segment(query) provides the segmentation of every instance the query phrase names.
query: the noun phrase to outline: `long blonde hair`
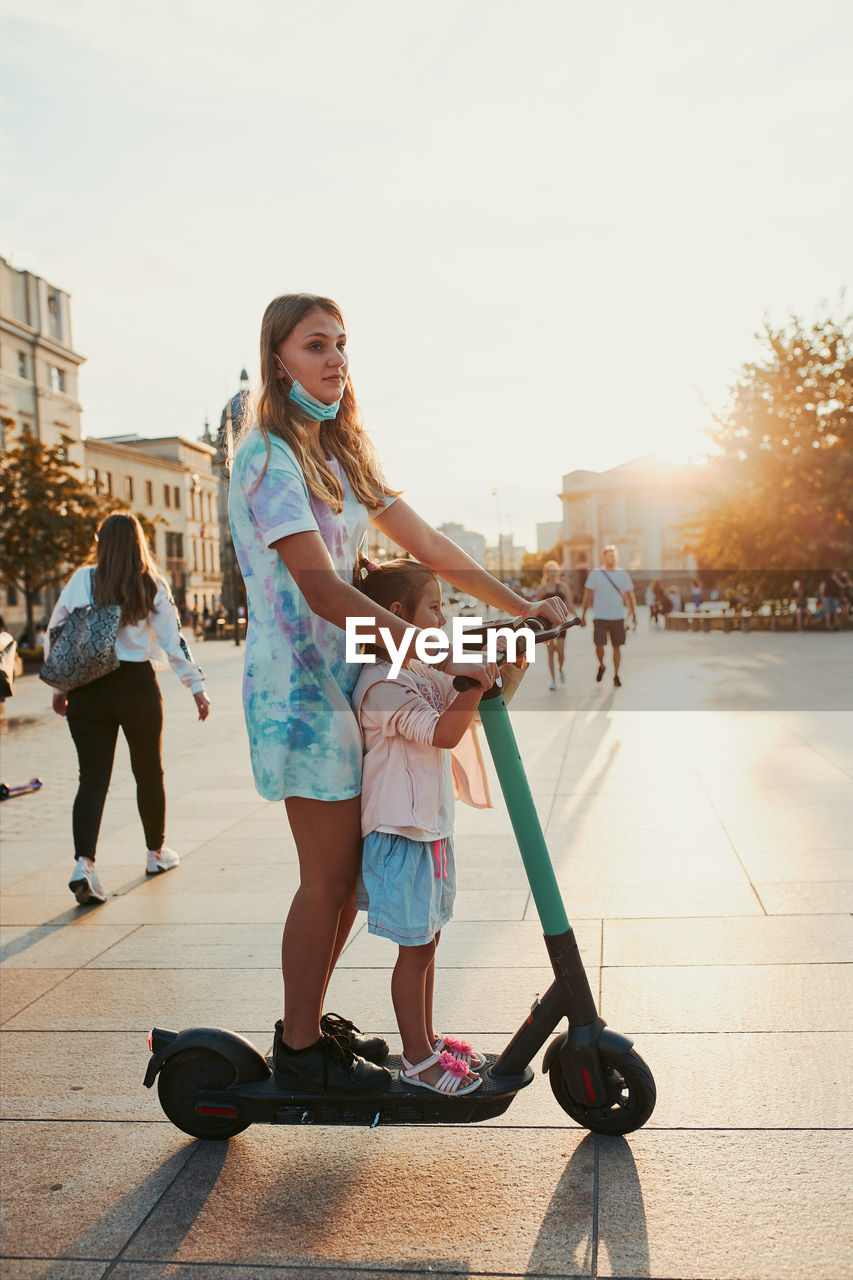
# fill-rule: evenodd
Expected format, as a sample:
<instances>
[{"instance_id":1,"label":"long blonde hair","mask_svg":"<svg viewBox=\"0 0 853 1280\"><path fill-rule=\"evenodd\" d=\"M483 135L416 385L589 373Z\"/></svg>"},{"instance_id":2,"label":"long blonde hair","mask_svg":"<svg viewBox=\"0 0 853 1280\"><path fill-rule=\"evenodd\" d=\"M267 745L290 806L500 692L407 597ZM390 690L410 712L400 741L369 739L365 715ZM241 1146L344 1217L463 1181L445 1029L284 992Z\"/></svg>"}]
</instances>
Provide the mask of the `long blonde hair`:
<instances>
[{"instance_id":1,"label":"long blonde hair","mask_svg":"<svg viewBox=\"0 0 853 1280\"><path fill-rule=\"evenodd\" d=\"M161 576L140 524L131 514L113 513L106 518L98 529L93 594L95 601L102 605L121 605L121 626L140 622L153 610L154 602Z\"/></svg>"},{"instance_id":2,"label":"long blonde hair","mask_svg":"<svg viewBox=\"0 0 853 1280\"><path fill-rule=\"evenodd\" d=\"M242 436L256 423L267 444L267 458L257 484L264 476L270 457L269 436L276 435L290 446L303 473L310 492L339 514L343 508L344 491L339 479L325 459L330 456L338 461L345 473L359 502L372 509L383 506L387 497L398 495L386 485L373 445L364 429L351 381L347 380L335 419L320 422L319 455L308 443L303 429L309 418L289 398L290 381L277 375L275 357L281 344L301 321L315 309L332 316L344 328L341 310L332 299L312 294L285 294L274 299L267 307L262 320L260 343L260 389L242 417Z\"/></svg>"}]
</instances>

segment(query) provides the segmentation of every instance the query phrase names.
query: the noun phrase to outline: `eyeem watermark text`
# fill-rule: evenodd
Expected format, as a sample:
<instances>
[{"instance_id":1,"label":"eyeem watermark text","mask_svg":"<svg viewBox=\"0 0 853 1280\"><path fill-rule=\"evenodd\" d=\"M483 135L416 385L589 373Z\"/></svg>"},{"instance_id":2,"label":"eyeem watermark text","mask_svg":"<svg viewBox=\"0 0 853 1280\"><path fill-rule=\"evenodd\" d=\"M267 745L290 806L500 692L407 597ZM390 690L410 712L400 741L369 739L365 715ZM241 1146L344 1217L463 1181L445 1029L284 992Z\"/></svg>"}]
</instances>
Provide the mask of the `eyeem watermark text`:
<instances>
[{"instance_id":1,"label":"eyeem watermark text","mask_svg":"<svg viewBox=\"0 0 853 1280\"><path fill-rule=\"evenodd\" d=\"M385 649L391 661L388 679L396 679L414 641L415 656L426 665L437 665L451 653L453 663L472 663L481 656L483 648L482 638L468 633L482 630L483 620L474 617L452 618L452 638L438 628L418 629L412 625L407 627L402 641L398 646L386 626L376 627L373 617L347 617L345 631L345 654L347 662L370 664L376 661L376 654L361 652L360 645L378 646ZM507 660L513 662L517 659L519 640L524 642L524 658L531 664L535 657L535 633L529 628L501 627L486 633L486 662L498 662L498 647L505 651Z\"/></svg>"}]
</instances>

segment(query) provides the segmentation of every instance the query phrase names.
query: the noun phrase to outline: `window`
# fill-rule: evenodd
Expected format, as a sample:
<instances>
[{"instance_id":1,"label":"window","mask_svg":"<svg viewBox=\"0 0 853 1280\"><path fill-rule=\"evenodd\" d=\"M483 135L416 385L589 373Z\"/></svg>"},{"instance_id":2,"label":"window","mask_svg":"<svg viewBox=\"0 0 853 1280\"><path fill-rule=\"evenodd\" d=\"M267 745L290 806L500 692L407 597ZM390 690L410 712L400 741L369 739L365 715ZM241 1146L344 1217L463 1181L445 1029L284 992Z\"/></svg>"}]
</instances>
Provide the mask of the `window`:
<instances>
[{"instance_id":1,"label":"window","mask_svg":"<svg viewBox=\"0 0 853 1280\"><path fill-rule=\"evenodd\" d=\"M190 488L189 495L189 515L190 519L195 520L195 498L194 491Z\"/></svg>"},{"instance_id":2,"label":"window","mask_svg":"<svg viewBox=\"0 0 853 1280\"><path fill-rule=\"evenodd\" d=\"M152 481L145 479L145 496L147 505L153 505L154 500L153 485Z\"/></svg>"},{"instance_id":3,"label":"window","mask_svg":"<svg viewBox=\"0 0 853 1280\"><path fill-rule=\"evenodd\" d=\"M183 559L183 537L182 533L166 532L166 556L168 560Z\"/></svg>"},{"instance_id":4,"label":"window","mask_svg":"<svg viewBox=\"0 0 853 1280\"><path fill-rule=\"evenodd\" d=\"M55 366L49 366L49 376L51 389L56 392L64 393L66 388L65 371Z\"/></svg>"},{"instance_id":5,"label":"window","mask_svg":"<svg viewBox=\"0 0 853 1280\"><path fill-rule=\"evenodd\" d=\"M206 544L204 539L202 538L201 544L202 556L202 570L206 573L207 569L207 565Z\"/></svg>"},{"instance_id":6,"label":"window","mask_svg":"<svg viewBox=\"0 0 853 1280\"><path fill-rule=\"evenodd\" d=\"M124 478L124 498L130 502L133 502L134 496L134 490L133 477L127 474Z\"/></svg>"},{"instance_id":7,"label":"window","mask_svg":"<svg viewBox=\"0 0 853 1280\"><path fill-rule=\"evenodd\" d=\"M164 484L164 503L166 507L171 507L171 489L168 484Z\"/></svg>"},{"instance_id":8,"label":"window","mask_svg":"<svg viewBox=\"0 0 853 1280\"><path fill-rule=\"evenodd\" d=\"M179 510L181 505L180 500L180 490L178 486L174 486L173 495L174 493L174 509Z\"/></svg>"},{"instance_id":9,"label":"window","mask_svg":"<svg viewBox=\"0 0 853 1280\"><path fill-rule=\"evenodd\" d=\"M100 487L100 476L97 468L90 468L88 472L88 478L90 487L97 492Z\"/></svg>"},{"instance_id":10,"label":"window","mask_svg":"<svg viewBox=\"0 0 853 1280\"><path fill-rule=\"evenodd\" d=\"M61 340L62 336L61 314L59 297L57 293L54 291L47 294L48 324L49 333L53 337Z\"/></svg>"},{"instance_id":11,"label":"window","mask_svg":"<svg viewBox=\"0 0 853 1280\"><path fill-rule=\"evenodd\" d=\"M198 545L197 541L194 537L192 541L193 555L193 567L194 571L198 571Z\"/></svg>"},{"instance_id":12,"label":"window","mask_svg":"<svg viewBox=\"0 0 853 1280\"><path fill-rule=\"evenodd\" d=\"M113 480L112 473L107 471L104 474L105 489L108 494L113 494Z\"/></svg>"},{"instance_id":13,"label":"window","mask_svg":"<svg viewBox=\"0 0 853 1280\"><path fill-rule=\"evenodd\" d=\"M16 587L9 586L7 589L7 602L8 606L13 607L17 605L18 596Z\"/></svg>"},{"instance_id":14,"label":"window","mask_svg":"<svg viewBox=\"0 0 853 1280\"><path fill-rule=\"evenodd\" d=\"M27 376L27 361L26 352L17 352L18 376L24 380Z\"/></svg>"}]
</instances>

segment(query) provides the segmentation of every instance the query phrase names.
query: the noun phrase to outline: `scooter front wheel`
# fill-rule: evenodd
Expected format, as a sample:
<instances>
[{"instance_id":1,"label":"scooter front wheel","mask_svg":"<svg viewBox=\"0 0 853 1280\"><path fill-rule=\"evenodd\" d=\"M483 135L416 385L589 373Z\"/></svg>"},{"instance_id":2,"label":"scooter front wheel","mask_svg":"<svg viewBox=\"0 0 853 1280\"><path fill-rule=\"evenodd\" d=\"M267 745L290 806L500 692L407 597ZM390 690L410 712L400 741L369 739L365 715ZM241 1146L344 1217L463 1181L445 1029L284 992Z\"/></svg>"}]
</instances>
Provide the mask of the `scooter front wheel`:
<instances>
[{"instance_id":1,"label":"scooter front wheel","mask_svg":"<svg viewBox=\"0 0 853 1280\"><path fill-rule=\"evenodd\" d=\"M164 1063L158 1078L158 1095L164 1113L175 1126L192 1136L203 1139L226 1139L248 1128L250 1122L237 1117L197 1114L196 1099L203 1091L227 1089L236 1079L235 1067L223 1057L203 1047L178 1052Z\"/></svg>"},{"instance_id":2,"label":"scooter front wheel","mask_svg":"<svg viewBox=\"0 0 853 1280\"><path fill-rule=\"evenodd\" d=\"M624 1135L641 1127L651 1117L656 1101L656 1089L651 1070L635 1050L614 1054L601 1047L599 1051L608 1092L607 1102L602 1107L584 1107L569 1094L558 1055L549 1069L549 1081L555 1097L561 1108L582 1126L594 1132L609 1135Z\"/></svg>"}]
</instances>

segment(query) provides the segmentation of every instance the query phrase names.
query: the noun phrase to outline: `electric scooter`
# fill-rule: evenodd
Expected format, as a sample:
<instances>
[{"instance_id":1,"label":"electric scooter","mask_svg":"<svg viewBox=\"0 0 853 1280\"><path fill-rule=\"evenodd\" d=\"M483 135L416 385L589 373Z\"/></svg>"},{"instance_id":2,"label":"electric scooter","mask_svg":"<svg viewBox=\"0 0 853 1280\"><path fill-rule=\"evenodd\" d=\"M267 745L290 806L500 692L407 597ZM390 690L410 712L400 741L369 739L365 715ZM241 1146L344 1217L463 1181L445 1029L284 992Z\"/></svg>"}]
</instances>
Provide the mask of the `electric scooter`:
<instances>
[{"instance_id":1,"label":"electric scooter","mask_svg":"<svg viewBox=\"0 0 853 1280\"><path fill-rule=\"evenodd\" d=\"M525 1020L500 1055L486 1055L479 1090L461 1097L444 1096L411 1085L400 1077L401 1057L392 1054L385 1063L394 1079L384 1092L367 1096L309 1095L290 1093L278 1083L269 1062L247 1038L226 1030L200 1027L178 1032L156 1028L148 1035L151 1054L143 1084L150 1088L157 1079L159 1100L167 1117L182 1131L205 1140L231 1137L254 1123L340 1125L462 1124L486 1120L504 1114L518 1092L535 1079L530 1063L565 1017L569 1025L546 1049L543 1065L558 1105L581 1126L600 1134L623 1135L641 1127L651 1116L657 1098L653 1076L628 1037L609 1028L599 1016L549 856L499 683L480 700L480 716L540 920L555 979L541 999L537 995ZM548 630L538 618L524 623L536 633L537 643L553 639L581 621L576 618ZM455 687L470 687L470 678L456 676ZM509 624L494 623L484 630Z\"/></svg>"}]
</instances>

